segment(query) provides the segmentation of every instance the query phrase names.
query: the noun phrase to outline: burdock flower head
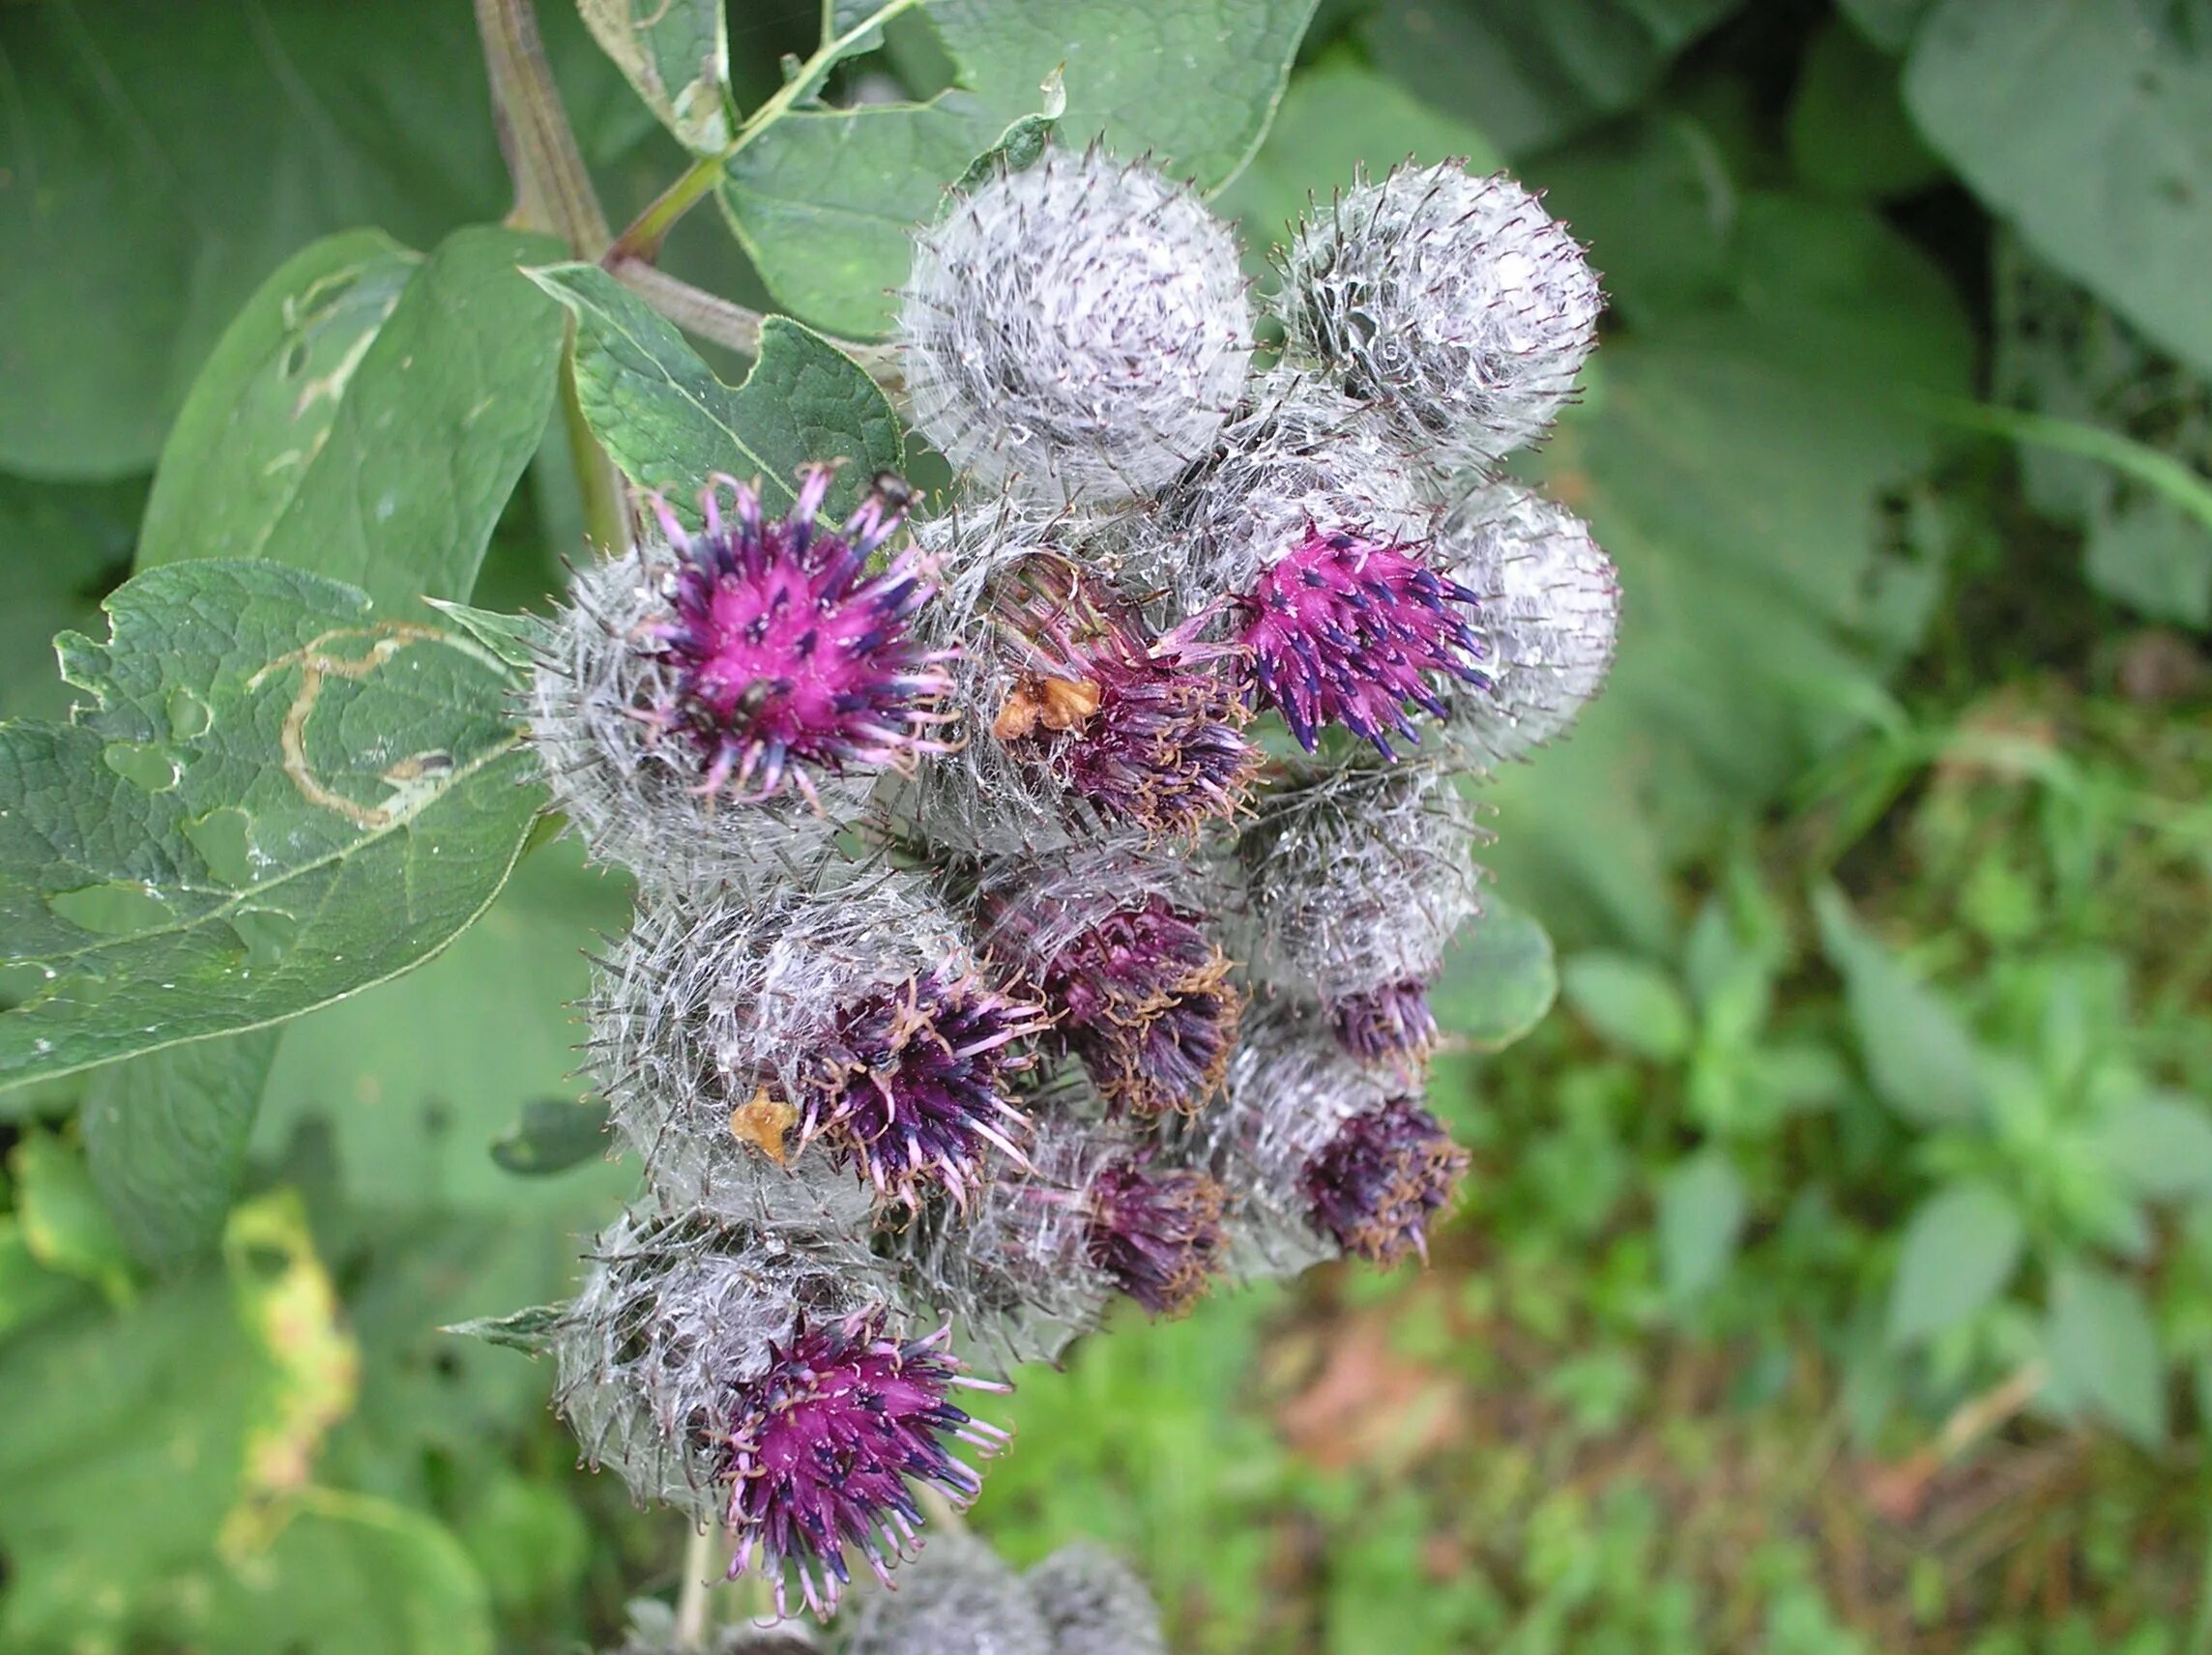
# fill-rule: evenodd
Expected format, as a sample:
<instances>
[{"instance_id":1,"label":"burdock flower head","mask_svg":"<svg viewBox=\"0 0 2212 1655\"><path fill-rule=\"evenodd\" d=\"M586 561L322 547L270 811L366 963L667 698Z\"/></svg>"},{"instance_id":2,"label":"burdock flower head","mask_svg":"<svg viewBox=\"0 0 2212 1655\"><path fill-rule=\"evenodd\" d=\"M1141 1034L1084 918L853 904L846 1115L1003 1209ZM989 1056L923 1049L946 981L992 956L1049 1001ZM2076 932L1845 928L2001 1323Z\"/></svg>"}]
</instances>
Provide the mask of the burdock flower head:
<instances>
[{"instance_id":1,"label":"burdock flower head","mask_svg":"<svg viewBox=\"0 0 2212 1655\"><path fill-rule=\"evenodd\" d=\"M1034 1061L1029 1043L1047 1022L1036 1002L1001 986L965 948L953 919L915 877L888 871L863 873L829 859L781 891L758 901L733 890L646 902L631 933L599 967L592 1008L592 1059L620 1136L645 1158L649 1177L664 1202L767 1222L850 1223L856 1214L823 1169L841 1169L877 1199L916 1208L932 1190L964 1204L999 1162L1018 1164L1029 1122L1011 1098L1011 1080Z\"/></svg>"},{"instance_id":2,"label":"burdock flower head","mask_svg":"<svg viewBox=\"0 0 2212 1655\"><path fill-rule=\"evenodd\" d=\"M994 636L1011 682L992 719L990 735L1018 758L1058 777L1106 823L1134 824L1163 835L1188 835L1235 810L1256 771L1259 757L1240 732L1249 714L1237 690L1238 649L1199 639L1211 618L1202 614L1155 637L1133 606L1068 562L1040 556L1011 570L995 595Z\"/></svg>"},{"instance_id":3,"label":"burdock flower head","mask_svg":"<svg viewBox=\"0 0 2212 1655\"><path fill-rule=\"evenodd\" d=\"M1248 369L1250 313L1235 238L1194 196L1143 162L1122 163L1094 147L1079 154L1051 148L1028 170L1002 172L953 198L941 220L919 234L899 327L916 423L959 467L986 485L1004 485L1054 505L1076 499L1110 505L1153 490L1204 451L1237 398Z\"/></svg>"},{"instance_id":4,"label":"burdock flower head","mask_svg":"<svg viewBox=\"0 0 2212 1655\"><path fill-rule=\"evenodd\" d=\"M581 1295L563 1313L551 1336L559 1370L555 1400L592 1465L616 1467L640 1500L666 1500L699 1519L719 1518L738 1539L731 1574L757 1566L773 1580L779 1614L794 1576L807 1606L830 1613L848 1578L847 1548L858 1550L882 1578L906 1552L923 1520L913 1486L927 1481L963 1505L979 1490L979 1474L952 1451L956 1440L988 1457L1003 1445L1005 1434L972 1417L949 1399L962 1387L1005 1388L965 1376L947 1350L946 1329L915 1338L902 1331L876 1265L858 1243L821 1235L802 1248L750 1229L626 1216L597 1239Z\"/></svg>"},{"instance_id":5,"label":"burdock flower head","mask_svg":"<svg viewBox=\"0 0 2212 1655\"><path fill-rule=\"evenodd\" d=\"M1231 1064L1226 1100L1196 1123L1196 1142L1237 1205L1232 1211L1257 1234L1262 1253L1270 1245L1266 1233L1286 1220L1344 1251L1378 1263L1390 1263L1412 1251L1426 1257L1428 1225L1450 1201L1469 1159L1403 1081L1353 1061L1323 1031L1294 1011L1255 1019ZM1292 1248L1294 1268L1305 1263Z\"/></svg>"},{"instance_id":6,"label":"burdock flower head","mask_svg":"<svg viewBox=\"0 0 2212 1655\"><path fill-rule=\"evenodd\" d=\"M1008 857L987 864L976 878L974 901L982 952L1029 985L1053 1017L1052 1036L1079 1058L1111 1110L1146 1117L1197 1111L1219 1087L1234 1041L1242 1001L1229 980L1231 963L1208 933L1209 915L1177 901L1178 865L1143 849L1112 844L1048 857Z\"/></svg>"},{"instance_id":7,"label":"burdock flower head","mask_svg":"<svg viewBox=\"0 0 2212 1655\"><path fill-rule=\"evenodd\" d=\"M1226 430L1213 457L1179 480L1150 526L1138 534L1129 570L1140 582L1158 577L1187 604L1227 594L1231 638L1243 652L1250 693L1259 706L1278 710L1301 745L1313 752L1323 727L1338 723L1391 756L1391 739L1420 740L1409 710L1441 713L1438 685L1452 679L1482 683L1473 595L1438 566L1432 542L1434 520L1406 467L1357 406L1309 377L1278 373L1258 387L1251 407Z\"/></svg>"},{"instance_id":8,"label":"burdock flower head","mask_svg":"<svg viewBox=\"0 0 2212 1655\"><path fill-rule=\"evenodd\" d=\"M1438 1031L1426 999L1453 935L1479 912L1470 847L1477 834L1470 807L1450 775L1423 767L1357 768L1313 775L1269 797L1236 845L1239 904L1234 939L1256 979L1294 997L1318 999L1341 1047L1360 1059L1405 1064L1424 1057Z\"/></svg>"},{"instance_id":9,"label":"burdock flower head","mask_svg":"<svg viewBox=\"0 0 2212 1655\"><path fill-rule=\"evenodd\" d=\"M1452 685L1445 693L1450 735L1490 764L1526 757L1537 746L1563 734L1602 686L1613 659L1618 626L1620 595L1615 568L1580 519L1542 496L1509 483L1478 484L1448 512L1439 537L1439 552L1456 581L1477 595L1487 685Z\"/></svg>"},{"instance_id":10,"label":"burdock flower head","mask_svg":"<svg viewBox=\"0 0 2212 1655\"><path fill-rule=\"evenodd\" d=\"M532 727L559 805L574 819L596 857L631 865L648 885L689 885L788 844L805 814L822 815L822 791L840 792L837 778L910 764L940 748L938 701L950 686L943 658L917 643L911 625L932 587L912 550L896 552L877 573L868 566L900 528L899 508L871 494L837 532L817 524L832 477L818 466L805 472L787 516L766 517L758 489L717 477L701 497L704 528L690 533L663 501L655 508L666 540L586 569L558 619L534 683Z\"/></svg>"},{"instance_id":11,"label":"burdock flower head","mask_svg":"<svg viewBox=\"0 0 2212 1655\"><path fill-rule=\"evenodd\" d=\"M1096 1117L1097 1098L1078 1080L1054 1082L1033 1105L1040 1118L1028 1168L996 1179L965 1216L937 1208L879 1241L914 1302L943 1313L1004 1364L1059 1358L1071 1339L1095 1326L1109 1297L1119 1292L1154 1316L1179 1316L1204 1292L1227 1261L1223 1189L1206 1171L1167 1165L1147 1139Z\"/></svg>"},{"instance_id":12,"label":"burdock flower head","mask_svg":"<svg viewBox=\"0 0 2212 1655\"><path fill-rule=\"evenodd\" d=\"M925 767L906 787L910 813L927 840L980 851L1070 842L1133 826L1159 837L1187 837L1237 808L1257 769L1258 756L1241 732L1248 715L1235 646L1199 639L1204 621L1156 634L1134 606L1083 566L1066 541L1073 524L1042 518L1009 496L923 524L918 532L947 582L924 621L931 646L955 653L952 703L962 718L959 749Z\"/></svg>"},{"instance_id":13,"label":"burdock flower head","mask_svg":"<svg viewBox=\"0 0 2212 1655\"><path fill-rule=\"evenodd\" d=\"M1427 456L1439 476L1496 459L1542 433L1573 394L1575 376L1591 347L1603 296L1579 246L1525 188L1502 175L1478 179L1448 165L1398 168L1380 183L1362 183L1300 221L1282 264L1283 281L1276 303L1294 358L1322 363L1351 396L1376 404L1410 452Z\"/></svg>"},{"instance_id":14,"label":"burdock flower head","mask_svg":"<svg viewBox=\"0 0 2212 1655\"><path fill-rule=\"evenodd\" d=\"M1141 1579L1120 1558L1093 1544L1079 1542L1055 1553L1028 1572L1023 1581L1051 1632L1053 1655L1166 1655L1167 1647L1158 1609Z\"/></svg>"}]
</instances>

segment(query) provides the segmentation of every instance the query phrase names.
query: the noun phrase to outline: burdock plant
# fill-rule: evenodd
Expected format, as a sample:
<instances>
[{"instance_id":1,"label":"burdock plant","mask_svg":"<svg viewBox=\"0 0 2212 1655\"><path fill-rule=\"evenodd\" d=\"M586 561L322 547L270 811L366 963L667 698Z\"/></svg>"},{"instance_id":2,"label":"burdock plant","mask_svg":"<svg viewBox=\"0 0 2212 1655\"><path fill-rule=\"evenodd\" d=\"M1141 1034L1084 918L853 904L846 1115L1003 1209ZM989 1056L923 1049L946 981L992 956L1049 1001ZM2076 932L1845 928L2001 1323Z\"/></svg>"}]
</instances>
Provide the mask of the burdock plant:
<instances>
[{"instance_id":1,"label":"burdock plant","mask_svg":"<svg viewBox=\"0 0 2212 1655\"><path fill-rule=\"evenodd\" d=\"M541 642L532 724L558 798L598 857L630 864L644 887L633 928L603 951L589 1007L589 1066L649 1184L639 1214L606 1237L562 1334L562 1405L594 1458L728 1529L736 1554L827 1614L859 1559L885 1575L919 1537L919 1484L964 1502L1000 1437L951 1401L971 1363L996 1379L1101 1327L1114 1301L1175 1316L1222 1277L1287 1272L1334 1255L1384 1264L1426 1253L1469 1163L1424 1097L1440 1023L1428 1000L1451 941L1479 912L1469 783L1564 730L1610 662L1617 602L1611 567L1570 514L1471 470L1544 427L1588 344L1596 289L1572 242L1517 187L1435 168L1358 187L1295 231L1272 305L1288 332L1285 362L1254 378L1235 241L1193 194L1152 166L1048 145L1029 167L997 157L920 233L900 316L901 363L919 424L962 472L951 499L909 524L905 485L878 478L839 522L824 519L833 474L809 467L782 517L764 511L757 484L706 479L694 528L655 500L639 545L579 575L575 599ZM867 1612L856 1648L1150 1648L1142 1609L1105 1564L1048 1568L1033 1606L988 1554L966 1547L923 1590Z\"/></svg>"}]
</instances>

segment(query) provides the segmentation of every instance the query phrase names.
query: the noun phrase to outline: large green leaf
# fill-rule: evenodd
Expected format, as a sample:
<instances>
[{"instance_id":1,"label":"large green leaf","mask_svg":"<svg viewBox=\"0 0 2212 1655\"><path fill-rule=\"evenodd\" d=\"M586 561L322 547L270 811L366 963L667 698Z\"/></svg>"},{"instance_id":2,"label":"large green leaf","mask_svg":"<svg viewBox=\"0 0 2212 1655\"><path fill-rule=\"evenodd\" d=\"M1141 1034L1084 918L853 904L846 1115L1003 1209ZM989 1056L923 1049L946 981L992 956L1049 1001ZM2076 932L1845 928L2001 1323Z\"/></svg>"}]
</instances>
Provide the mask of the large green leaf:
<instances>
[{"instance_id":1,"label":"large green leaf","mask_svg":"<svg viewBox=\"0 0 2212 1655\"><path fill-rule=\"evenodd\" d=\"M584 869L577 845L567 841L532 852L499 903L441 956L420 970L289 1027L266 1093L256 1145L273 1155L310 1121L329 1131L344 1190L360 1205L385 1209L512 1213L522 1209L577 1214L584 1223L635 1183L635 1170L597 1160L544 1179L518 1177L496 1163L491 1148L537 1099L579 1096L585 1084L574 1077L584 1031L573 1006L589 987L585 949L626 927L629 897L625 882ZM502 1307L474 1303L455 1316Z\"/></svg>"},{"instance_id":2,"label":"large green leaf","mask_svg":"<svg viewBox=\"0 0 2212 1655\"><path fill-rule=\"evenodd\" d=\"M1657 1193L1657 1227L1662 1273L1670 1297L1682 1303L1700 1295L1722 1279L1738 1246L1748 1210L1747 1195L1739 1175L1724 1150L1709 1147L1674 1165L1662 1177Z\"/></svg>"},{"instance_id":3,"label":"large green leaf","mask_svg":"<svg viewBox=\"0 0 2212 1655\"><path fill-rule=\"evenodd\" d=\"M1150 152L1161 166L1210 190L1237 174L1264 135L1315 0L1203 0L1165 6L1147 0L1095 0L1078 9L1012 3L1008 0L934 0L927 13L957 70L956 85L925 103L799 107L729 159L719 197L743 245L777 298L793 312L840 334L867 338L887 330L895 302L887 296L907 276L912 229L934 215L941 193L1018 118L1039 109L1041 82L1059 71L1067 102L1057 131L1062 142L1078 146L1099 136L1124 156Z\"/></svg>"},{"instance_id":4,"label":"large green leaf","mask_svg":"<svg viewBox=\"0 0 2212 1655\"><path fill-rule=\"evenodd\" d=\"M2091 288L2167 349L2212 373L2212 305L2204 302L2205 271L2212 266L2212 5L2205 0L2020 0L1999 7L1983 0L1941 0L1917 30L1906 73L1906 99L1924 134L1995 212L2011 219L2040 254Z\"/></svg>"},{"instance_id":5,"label":"large green leaf","mask_svg":"<svg viewBox=\"0 0 2212 1655\"><path fill-rule=\"evenodd\" d=\"M2017 1268L2025 1234L2017 1209L2001 1193L1982 1183L1966 1182L1948 1186L1922 1204L1907 1222L1887 1311L1887 1338L1896 1346L1915 1344L1948 1331L1990 1302L2002 1290Z\"/></svg>"},{"instance_id":6,"label":"large green leaf","mask_svg":"<svg viewBox=\"0 0 2212 1655\"><path fill-rule=\"evenodd\" d=\"M167 1269L207 1250L218 1239L244 1164L247 1141L281 1031L272 1027L151 1053L94 1070L87 1083L79 1118L91 1171L109 1214L136 1259Z\"/></svg>"},{"instance_id":7,"label":"large green leaf","mask_svg":"<svg viewBox=\"0 0 2212 1655\"><path fill-rule=\"evenodd\" d=\"M1558 499L1586 517L1619 568L1623 598L1619 657L1606 690L1563 741L1494 780L1499 842L1486 855L1509 888L1545 891L1545 919L1558 936L1630 935L1645 952L1664 952L1674 924L1661 875L1674 859L1707 845L1732 810L1769 798L1840 736L1886 708L1879 678L1916 632L1890 620L1900 565L1882 549L1882 496L1931 462L1936 437L1898 393L1906 387L1961 393L1971 372L1971 335L1941 273L1865 207L1735 188L1716 171L1712 145L1688 122L1631 129L1540 162L1532 174L1607 272L1615 322L1591 367L1592 405L1567 421L1530 466Z\"/></svg>"},{"instance_id":8,"label":"large green leaf","mask_svg":"<svg viewBox=\"0 0 2212 1655\"><path fill-rule=\"evenodd\" d=\"M1655 85L1679 50L1743 5L1743 0L1552 0L1536 6L1522 0L1383 0L1365 19L1361 34L1381 68L1437 107L1473 120L1510 156L1539 149L1635 103Z\"/></svg>"},{"instance_id":9,"label":"large green leaf","mask_svg":"<svg viewBox=\"0 0 2212 1655\"><path fill-rule=\"evenodd\" d=\"M0 953L9 989L28 997L0 1015L0 1087L293 1016L402 971L434 952L480 913L502 885L541 800L504 702L512 680L474 640L415 622L380 619L358 589L266 563L206 562L147 571L107 599L113 641L64 640L65 674L89 696L72 725L0 725Z\"/></svg>"},{"instance_id":10,"label":"large green leaf","mask_svg":"<svg viewBox=\"0 0 2212 1655\"><path fill-rule=\"evenodd\" d=\"M225 334L192 390L166 445L137 552L141 567L208 557L263 557L359 582L375 601L403 614L417 594L448 597L469 592L496 520L545 422L563 330L559 311L524 282L515 266L552 244L497 230L457 231L427 261L373 232L352 232L311 245L267 281ZM218 1235L277 1041L273 1030L142 1056L102 1070L90 1083L82 1120L94 1174L138 1258L167 1268L204 1249Z\"/></svg>"},{"instance_id":11,"label":"large green leaf","mask_svg":"<svg viewBox=\"0 0 2212 1655\"><path fill-rule=\"evenodd\" d=\"M722 0L578 0L580 13L595 37L655 114L686 148L704 154L721 149L732 136L725 95L729 74L729 44Z\"/></svg>"},{"instance_id":12,"label":"large green leaf","mask_svg":"<svg viewBox=\"0 0 2212 1655\"><path fill-rule=\"evenodd\" d=\"M1823 887L1814 899L1826 958L1844 977L1848 1003L1862 1060L1876 1092L1902 1119L1925 1128L1975 1121L1982 1114L1984 1089L1977 1048L1971 1032L1939 992L1907 970L1881 943L1859 926L1839 892Z\"/></svg>"},{"instance_id":13,"label":"large green leaf","mask_svg":"<svg viewBox=\"0 0 2212 1655\"><path fill-rule=\"evenodd\" d=\"M466 598L500 511L537 448L551 403L563 333L561 313L520 276L518 266L557 250L554 243L495 228L458 230L425 260L367 231L330 238L295 256L254 295L218 345L172 429L149 504L139 557L142 568L193 558L266 558L354 583L396 614L414 595Z\"/></svg>"},{"instance_id":14,"label":"large green leaf","mask_svg":"<svg viewBox=\"0 0 2212 1655\"><path fill-rule=\"evenodd\" d=\"M903 466L901 426L882 392L853 361L815 334L787 318L770 317L763 327L758 361L742 387L721 382L669 323L596 266L564 264L534 273L540 285L574 312L577 326L575 367L578 398L595 434L626 474L643 486L663 491L679 513L696 521L695 497L713 471L760 481L770 501L795 498L797 470L807 462L848 460L831 496L832 508L851 504L877 470Z\"/></svg>"},{"instance_id":15,"label":"large green leaf","mask_svg":"<svg viewBox=\"0 0 2212 1655\"><path fill-rule=\"evenodd\" d=\"M495 1645L486 1584L457 1536L428 1516L371 1496L318 1489L308 1491L266 1553L216 1575L198 1629L204 1647L239 1655L490 1655Z\"/></svg>"},{"instance_id":16,"label":"large green leaf","mask_svg":"<svg viewBox=\"0 0 2212 1655\"><path fill-rule=\"evenodd\" d=\"M2104 1419L2148 1449L2159 1447L2165 1436L2167 1408L2164 1387L2167 1364L2148 1304L2136 1284L2083 1264L2065 1264L2053 1273L2045 1335L2053 1400L2064 1406Z\"/></svg>"},{"instance_id":17,"label":"large green leaf","mask_svg":"<svg viewBox=\"0 0 2212 1655\"><path fill-rule=\"evenodd\" d=\"M1557 997L1558 977L1551 939L1538 921L1501 899L1485 894L1482 912L1447 950L1441 972L1430 994L1431 1005L1442 1032L1456 1043L1482 1054L1499 1052L1522 1038L1543 1019Z\"/></svg>"},{"instance_id":18,"label":"large green leaf","mask_svg":"<svg viewBox=\"0 0 2212 1655\"><path fill-rule=\"evenodd\" d=\"M207 351L258 282L308 239L355 224L375 224L407 241L425 245L452 224L498 218L509 196L490 121L480 53L469 9L432 0L333 6L310 0L173 5L159 0L0 8L0 79L8 88L9 119L0 122L0 172L18 182L0 191L0 466L55 477L112 477L146 468Z\"/></svg>"}]
</instances>

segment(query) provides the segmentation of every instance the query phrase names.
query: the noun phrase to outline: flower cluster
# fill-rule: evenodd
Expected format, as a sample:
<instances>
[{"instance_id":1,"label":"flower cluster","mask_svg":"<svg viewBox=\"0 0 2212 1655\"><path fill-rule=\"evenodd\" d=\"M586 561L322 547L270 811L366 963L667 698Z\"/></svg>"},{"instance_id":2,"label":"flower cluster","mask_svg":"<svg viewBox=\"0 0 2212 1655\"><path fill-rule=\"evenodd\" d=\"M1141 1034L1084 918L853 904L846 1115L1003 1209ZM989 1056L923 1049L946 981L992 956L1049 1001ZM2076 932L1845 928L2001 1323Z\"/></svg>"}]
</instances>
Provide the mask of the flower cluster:
<instances>
[{"instance_id":1,"label":"flower cluster","mask_svg":"<svg viewBox=\"0 0 2212 1655\"><path fill-rule=\"evenodd\" d=\"M984 172L920 235L899 330L917 428L962 471L952 497L910 526L906 486L814 466L794 479L704 479L697 500L649 500L637 545L584 571L543 642L529 716L557 801L596 857L636 874L637 915L597 960L586 1052L619 1144L644 1164L646 1194L594 1247L582 1293L554 1321L560 1406L593 1462L735 1537L731 1573L764 1572L778 1603L833 1611L858 1564L885 1578L918 1546L926 1487L960 1504L1004 1437L957 1400L1098 1326L1115 1301L1172 1317L1224 1277L1423 1255L1468 1162L1423 1100L1447 946L1478 912L1470 784L1561 733L1603 682L1618 615L1613 569L1573 516L1483 470L1553 419L1590 342L1597 290L1576 246L1519 187L1437 166L1363 185L1295 230L1270 307L1287 340L1281 362L1253 372L1253 312L1234 238L1192 193L1146 163L1050 148L1029 169ZM937 1542L940 1566L864 1609L850 1648L1104 1653L1159 1647L1143 1590L1098 1556L1060 1557L1022 1582L985 1553Z\"/></svg>"}]
</instances>

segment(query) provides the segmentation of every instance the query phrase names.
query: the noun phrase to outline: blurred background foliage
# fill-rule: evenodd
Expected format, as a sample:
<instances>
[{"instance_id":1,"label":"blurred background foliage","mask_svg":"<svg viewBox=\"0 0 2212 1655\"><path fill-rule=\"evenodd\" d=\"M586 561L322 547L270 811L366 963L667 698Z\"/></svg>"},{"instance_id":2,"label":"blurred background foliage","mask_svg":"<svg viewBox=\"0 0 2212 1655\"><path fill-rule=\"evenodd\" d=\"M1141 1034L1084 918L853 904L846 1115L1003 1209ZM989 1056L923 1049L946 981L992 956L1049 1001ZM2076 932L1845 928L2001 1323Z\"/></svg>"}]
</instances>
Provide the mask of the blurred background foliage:
<instances>
[{"instance_id":1,"label":"blurred background foliage","mask_svg":"<svg viewBox=\"0 0 2212 1655\"><path fill-rule=\"evenodd\" d=\"M1222 199L1259 248L1318 190L1411 153L1513 167L1588 242L1613 302L1584 403L1531 465L1620 563L1628 622L1615 685L1564 746L1490 786L1499 915L1454 966L1437 1106L1477 1156L1467 1201L1426 1267L1219 1297L1178 1324L1129 1323L1020 1388L1020 1447L995 1469L975 1521L1022 1561L1084 1533L1122 1546L1151 1573L1184 1650L1315 1655L2212 1651L2212 5L2198 0L1325 0L1266 143ZM619 926L626 899L558 845L531 857L505 902L432 965L286 1030L219 1267L166 1281L137 1270L92 1190L64 1082L0 1097L0 1645L381 1652L573 1649L614 1635L626 1596L674 1585L682 1535L573 1466L539 1368L435 1326L551 1297L628 1177L593 1160L547 1176L532 1157L565 1129L577 920ZM313 235L373 222L418 244L507 206L468 9L447 1L191 6L35 2L0 7L0 112L40 137L41 177L0 178L0 247L34 191L79 174L67 276L0 256L0 711L52 715L64 704L44 646L128 570L153 459L198 361L262 275ZM617 222L683 160L562 5L544 5L549 45ZM477 602L511 608L546 593L580 524L572 474L550 448L503 521ZM737 98L758 102L817 21L797 0L732 16ZM1560 1004L1499 1023L1484 973L1545 944L1506 904L1551 930ZM840 74L833 97L931 88L944 66L920 24ZM667 262L701 286L758 303L742 254L703 213L680 228Z\"/></svg>"}]
</instances>

